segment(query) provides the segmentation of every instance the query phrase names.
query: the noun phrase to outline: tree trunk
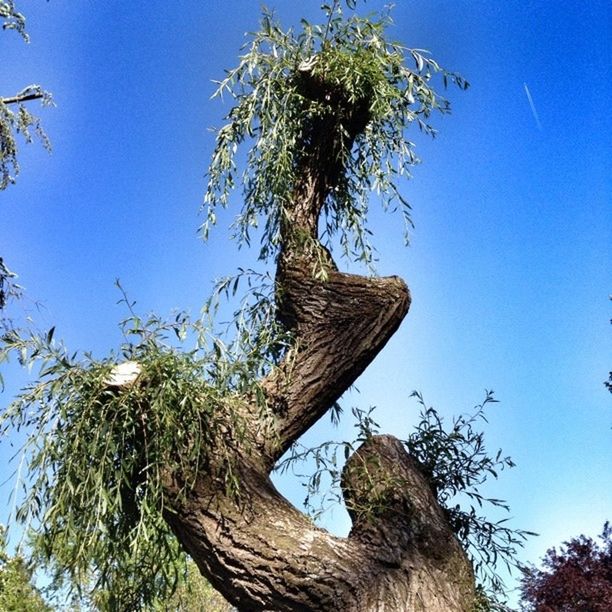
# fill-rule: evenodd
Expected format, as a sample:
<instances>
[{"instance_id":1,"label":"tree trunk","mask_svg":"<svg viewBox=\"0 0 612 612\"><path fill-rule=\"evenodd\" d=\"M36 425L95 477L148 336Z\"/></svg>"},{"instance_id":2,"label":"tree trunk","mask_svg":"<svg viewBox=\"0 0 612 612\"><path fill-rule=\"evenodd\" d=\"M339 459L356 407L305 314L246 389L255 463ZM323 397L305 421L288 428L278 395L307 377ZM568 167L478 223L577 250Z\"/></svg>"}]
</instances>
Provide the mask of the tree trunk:
<instances>
[{"instance_id":1,"label":"tree trunk","mask_svg":"<svg viewBox=\"0 0 612 612\"><path fill-rule=\"evenodd\" d=\"M204 575L240 611L306 611L311 610L358 611L471 611L474 586L472 569L417 462L408 455L401 442L391 436L372 436L349 458L343 472L342 491L354 525L347 539L333 536L317 527L278 493L268 475L282 454L352 385L397 329L409 309L410 295L405 283L397 277L373 278L341 273L318 241L318 220L326 198L341 172L339 150L349 150L352 140L368 121L361 110L357 121L355 112L339 113L344 142L336 142L329 124L309 125L309 149L299 161L300 177L296 183L294 200L285 212L281 228L282 244L276 270L278 318L293 334L293 344L280 365L262 382L270 412L270 422L263 428L260 408L244 397L243 412L249 434L246 441L234 434L229 406L226 436L218 442L233 453L232 468L240 483L239 495L229 494L224 482L211 472L200 474L197 484L187 497L178 497L166 517L173 530ZM313 267L324 265L326 279L315 279ZM169 500L178 488L170 481L167 486Z\"/></svg>"}]
</instances>

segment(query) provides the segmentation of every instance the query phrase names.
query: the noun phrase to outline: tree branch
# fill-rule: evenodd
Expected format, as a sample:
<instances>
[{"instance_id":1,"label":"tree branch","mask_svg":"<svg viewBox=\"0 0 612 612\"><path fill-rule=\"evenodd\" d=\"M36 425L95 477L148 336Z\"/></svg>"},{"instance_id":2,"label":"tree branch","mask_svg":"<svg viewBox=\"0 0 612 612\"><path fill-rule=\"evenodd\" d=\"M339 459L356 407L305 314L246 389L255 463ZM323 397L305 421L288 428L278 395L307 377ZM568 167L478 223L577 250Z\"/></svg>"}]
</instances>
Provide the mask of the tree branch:
<instances>
[{"instance_id":1,"label":"tree branch","mask_svg":"<svg viewBox=\"0 0 612 612\"><path fill-rule=\"evenodd\" d=\"M343 492L355 523L348 538L338 538L317 527L283 498L259 468L250 469L244 457L239 469L242 486L239 500L219 494L219 486L203 475L187 499L178 498L166 515L167 521L203 573L220 592L241 610L271 611L337 610L347 612L402 611L424 609L430 612L467 612L471 601L473 581L471 569L418 465L408 456L400 442L391 436L379 436L369 439L349 460L343 474Z\"/></svg>"},{"instance_id":2,"label":"tree branch","mask_svg":"<svg viewBox=\"0 0 612 612\"><path fill-rule=\"evenodd\" d=\"M261 427L261 410L247 399L239 409L247 422L240 434L229 411L227 415L228 430L217 443L236 454L231 460L231 477L240 481L239 492L229 493L223 477L210 470L200 473L195 488L182 498L169 482L168 497L173 503L165 515L172 529L212 585L240 609L256 611L338 610L344 612L427 610L431 612L467 612L472 607L474 582L471 567L418 464L408 456L401 442L390 436L371 437L348 461L342 477L343 493L354 523L349 538L337 538L318 528L276 491L268 475L279 457L349 388L393 335L408 311L411 296L405 283L397 277L373 278L341 273L318 239L318 222L327 197L342 176L344 155L368 121L367 107L353 104L306 72L300 85L303 95L325 101L333 112L305 121L303 146L298 149L293 197L281 213L281 245L276 274L277 318L292 335L292 345L282 362L262 383L272 418L270 427Z\"/></svg>"},{"instance_id":3,"label":"tree branch","mask_svg":"<svg viewBox=\"0 0 612 612\"><path fill-rule=\"evenodd\" d=\"M19 94L15 96L4 98L0 98L0 103L7 105L12 104L17 104L39 99L45 99L45 92L39 91L41 92L32 92L24 94Z\"/></svg>"},{"instance_id":4,"label":"tree branch","mask_svg":"<svg viewBox=\"0 0 612 612\"><path fill-rule=\"evenodd\" d=\"M268 441L274 446L267 449L272 466L291 444L327 411L332 404L351 386L393 335L408 311L411 297L405 283L397 277L371 278L329 271L327 280L314 280L308 260L301 260L291 265L283 265L279 274L281 289L279 300L279 315L288 328L294 329L295 343L280 368L274 371L263 384L277 419L276 438Z\"/></svg>"}]
</instances>

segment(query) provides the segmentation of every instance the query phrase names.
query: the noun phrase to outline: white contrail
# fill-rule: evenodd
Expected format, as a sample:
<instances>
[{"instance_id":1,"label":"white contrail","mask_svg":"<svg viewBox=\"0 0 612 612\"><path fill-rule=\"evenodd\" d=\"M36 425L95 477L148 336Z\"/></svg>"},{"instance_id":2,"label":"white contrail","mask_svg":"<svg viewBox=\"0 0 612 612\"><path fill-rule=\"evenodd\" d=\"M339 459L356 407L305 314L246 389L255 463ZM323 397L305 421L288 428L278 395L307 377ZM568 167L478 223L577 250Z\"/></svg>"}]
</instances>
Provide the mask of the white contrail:
<instances>
[{"instance_id":1,"label":"white contrail","mask_svg":"<svg viewBox=\"0 0 612 612\"><path fill-rule=\"evenodd\" d=\"M530 107L538 128L541 132L542 126L530 92L526 83L524 83L524 89L527 96Z\"/></svg>"}]
</instances>

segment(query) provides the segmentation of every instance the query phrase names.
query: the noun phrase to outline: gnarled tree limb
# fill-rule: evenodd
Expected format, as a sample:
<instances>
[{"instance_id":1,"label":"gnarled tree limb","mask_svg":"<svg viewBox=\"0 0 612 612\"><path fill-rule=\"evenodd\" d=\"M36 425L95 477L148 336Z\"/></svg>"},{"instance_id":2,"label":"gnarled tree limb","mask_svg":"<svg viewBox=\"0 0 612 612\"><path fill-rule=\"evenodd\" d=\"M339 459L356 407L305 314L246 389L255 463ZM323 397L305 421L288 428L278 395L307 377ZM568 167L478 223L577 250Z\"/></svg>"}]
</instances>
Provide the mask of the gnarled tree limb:
<instances>
[{"instance_id":1,"label":"gnarled tree limb","mask_svg":"<svg viewBox=\"0 0 612 612\"><path fill-rule=\"evenodd\" d=\"M345 100L338 100L338 114L307 126L293 201L284 209L281 229L282 241L276 274L278 319L292 333L293 344L281 364L263 381L273 425L265 430L258 426L259 411L245 403L247 426L255 433L250 441L237 440L232 431L232 415L228 413L226 438L218 442L235 451L233 470L241 483L238 497L228 494L223 482L209 472L200 474L195 488L184 497L174 495L179 488L168 482L168 498L177 500L165 513L170 526L203 573L222 594L242 611L272 611L334 610L359 612L421 610L447 612L471 610L473 599L472 569L419 466L392 435L371 437L348 461L343 474L343 494L354 524L348 538L338 538L317 527L278 493L268 475L285 450L329 409L367 367L397 329L409 309L410 295L405 283L397 277L372 278L341 273L327 254L323 279L312 273L319 262L318 222L327 195L342 172L342 156L367 121L362 108L350 107ZM332 100L335 92L327 92L303 74L304 94Z\"/></svg>"}]
</instances>

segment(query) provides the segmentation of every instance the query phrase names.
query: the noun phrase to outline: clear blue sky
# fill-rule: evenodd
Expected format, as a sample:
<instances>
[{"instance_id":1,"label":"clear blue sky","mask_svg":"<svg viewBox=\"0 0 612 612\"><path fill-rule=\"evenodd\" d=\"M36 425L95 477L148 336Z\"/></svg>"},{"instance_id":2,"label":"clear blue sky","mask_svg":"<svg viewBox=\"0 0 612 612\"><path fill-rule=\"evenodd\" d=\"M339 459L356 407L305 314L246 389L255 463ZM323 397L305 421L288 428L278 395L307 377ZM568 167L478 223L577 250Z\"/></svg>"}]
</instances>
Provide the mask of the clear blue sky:
<instances>
[{"instance_id":1,"label":"clear blue sky","mask_svg":"<svg viewBox=\"0 0 612 612\"><path fill-rule=\"evenodd\" d=\"M501 403L494 406L487 431L490 448L503 447L519 464L491 486L490 493L509 500L516 525L542 534L527 544L522 560L537 560L547 548L582 532L594 536L612 515L612 398L602 384L612 366L611 337L610 199L611 87L609 77L612 10L607 0L572 1L398 0L392 36L413 47L429 49L444 66L462 73L472 84L467 93L449 90L454 114L436 122L441 132L434 142L413 134L423 161L403 190L414 206L415 229L411 247L403 248L399 217L373 214L380 274L400 274L411 288L414 303L401 329L361 379L344 405L375 406L383 430L406 436L418 409L407 397L416 388L445 415L466 411L493 388ZM254 253L237 251L226 228L241 199L204 244L196 235L206 167L213 145L212 126L219 126L227 108L209 98L224 69L234 66L245 32L257 28L260 4L251 0L148 2L23 1L17 4L27 15L32 44L25 46L14 32L1 33L0 95L11 95L28 83L39 83L53 93L58 107L41 113L54 148L50 157L36 145L22 148L19 183L1 194L0 253L19 274L29 299L45 304L39 313L26 303L42 326L54 325L71 348L103 352L120 341L116 323L125 313L115 304L119 296L112 282L118 276L141 310L199 309L215 279L253 261ZM285 25L297 24L301 16L317 19L319 1L269 0ZM335 433L326 422L316 429L321 439L351 435L349 421ZM347 519L337 512L328 523L342 533ZM15 372L1 401L6 404L20 376ZM302 491L282 482L297 502ZM530 106L524 84L530 92L537 117ZM0 447L2 465L10 451ZM370 1L365 8L375 9L383 3Z\"/></svg>"}]
</instances>

